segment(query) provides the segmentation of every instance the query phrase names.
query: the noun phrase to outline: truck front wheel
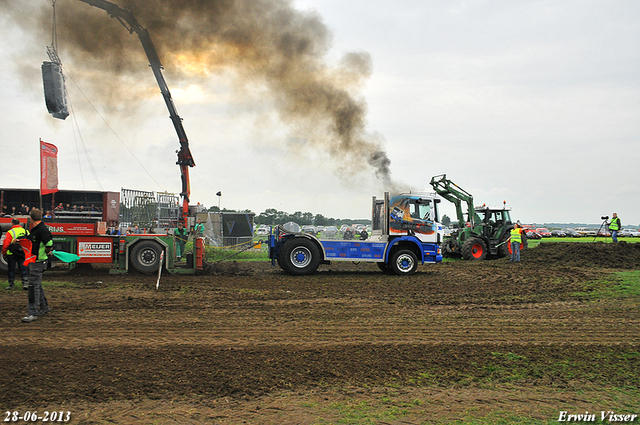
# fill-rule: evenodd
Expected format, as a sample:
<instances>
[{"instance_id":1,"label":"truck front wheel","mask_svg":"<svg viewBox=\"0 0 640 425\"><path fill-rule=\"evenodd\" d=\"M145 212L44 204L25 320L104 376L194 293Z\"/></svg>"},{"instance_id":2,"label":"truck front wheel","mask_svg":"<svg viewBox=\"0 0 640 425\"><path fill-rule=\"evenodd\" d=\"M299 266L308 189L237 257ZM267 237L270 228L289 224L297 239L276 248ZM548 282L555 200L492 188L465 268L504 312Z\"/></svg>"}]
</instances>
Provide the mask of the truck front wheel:
<instances>
[{"instance_id":1,"label":"truck front wheel","mask_svg":"<svg viewBox=\"0 0 640 425\"><path fill-rule=\"evenodd\" d=\"M162 251L162 247L157 242L148 240L146 241L142 241L135 245L132 250L130 259L132 267L138 272L147 274L157 272L162 265L160 262L160 256Z\"/></svg>"},{"instance_id":2,"label":"truck front wheel","mask_svg":"<svg viewBox=\"0 0 640 425\"><path fill-rule=\"evenodd\" d=\"M415 273L418 267L418 261L416 255L410 250L404 249L396 252L392 255L391 262L390 266L394 273L401 276L406 276L411 275Z\"/></svg>"},{"instance_id":3,"label":"truck front wheel","mask_svg":"<svg viewBox=\"0 0 640 425\"><path fill-rule=\"evenodd\" d=\"M282 268L287 272L294 275L304 275L313 274L317 269L320 263L320 253L316 244L312 241L306 238L296 237L287 242L283 249L281 260L283 261Z\"/></svg>"}]
</instances>

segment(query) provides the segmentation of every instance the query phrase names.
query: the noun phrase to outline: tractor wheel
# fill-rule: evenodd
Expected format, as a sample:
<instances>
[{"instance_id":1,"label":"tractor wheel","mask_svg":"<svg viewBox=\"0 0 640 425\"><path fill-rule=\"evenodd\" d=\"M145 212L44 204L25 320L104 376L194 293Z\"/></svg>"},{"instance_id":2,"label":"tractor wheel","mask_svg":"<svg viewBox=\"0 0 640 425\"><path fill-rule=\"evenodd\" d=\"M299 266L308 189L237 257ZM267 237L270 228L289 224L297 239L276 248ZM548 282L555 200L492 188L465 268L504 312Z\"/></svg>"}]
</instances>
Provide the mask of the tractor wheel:
<instances>
[{"instance_id":1,"label":"tractor wheel","mask_svg":"<svg viewBox=\"0 0 640 425\"><path fill-rule=\"evenodd\" d=\"M162 265L160 262L160 256L162 251L162 247L157 242L149 240L139 242L139 243L134 246L131 252L130 261L133 268L138 272L147 274L157 272Z\"/></svg>"},{"instance_id":2,"label":"tractor wheel","mask_svg":"<svg viewBox=\"0 0 640 425\"><path fill-rule=\"evenodd\" d=\"M462 247L462 255L465 260L484 260L487 255L487 248L485 243L482 239L477 237L473 237L465 241Z\"/></svg>"},{"instance_id":3,"label":"tractor wheel","mask_svg":"<svg viewBox=\"0 0 640 425\"><path fill-rule=\"evenodd\" d=\"M307 275L315 273L320 263L320 253L316 244L309 239L302 237L297 237L288 241L284 247L281 256L283 269L290 274L297 275Z\"/></svg>"},{"instance_id":4,"label":"tractor wheel","mask_svg":"<svg viewBox=\"0 0 640 425\"><path fill-rule=\"evenodd\" d=\"M0 255L0 272L4 274L7 272L8 268L8 264L3 255L1 253Z\"/></svg>"},{"instance_id":5,"label":"tractor wheel","mask_svg":"<svg viewBox=\"0 0 640 425\"><path fill-rule=\"evenodd\" d=\"M501 245L498 247L497 256L499 258L510 257L511 255L511 243L509 240L510 236L510 232L508 230L503 236L500 241Z\"/></svg>"},{"instance_id":6,"label":"tractor wheel","mask_svg":"<svg viewBox=\"0 0 640 425\"><path fill-rule=\"evenodd\" d=\"M415 273L418 267L418 261L416 255L410 250L406 249L402 249L394 253L391 258L392 258L390 266L392 271L396 274L402 276L406 276L411 275Z\"/></svg>"}]
</instances>

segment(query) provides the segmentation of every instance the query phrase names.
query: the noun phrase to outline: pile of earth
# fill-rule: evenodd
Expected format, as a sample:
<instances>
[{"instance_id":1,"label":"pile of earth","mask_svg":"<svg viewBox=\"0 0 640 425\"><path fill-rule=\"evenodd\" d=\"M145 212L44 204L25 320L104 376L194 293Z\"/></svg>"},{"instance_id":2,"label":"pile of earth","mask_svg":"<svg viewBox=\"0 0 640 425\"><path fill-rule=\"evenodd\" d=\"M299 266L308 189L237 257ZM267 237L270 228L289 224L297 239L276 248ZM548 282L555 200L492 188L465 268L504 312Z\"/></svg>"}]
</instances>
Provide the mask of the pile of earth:
<instances>
[{"instance_id":1,"label":"pile of earth","mask_svg":"<svg viewBox=\"0 0 640 425\"><path fill-rule=\"evenodd\" d=\"M640 268L640 244L622 242L616 243L605 243L601 242L587 243L573 243L569 242L549 243L542 243L535 248L524 250L522 254L524 260L528 263L552 264L573 267L597 267L627 269L635 269Z\"/></svg>"}]
</instances>

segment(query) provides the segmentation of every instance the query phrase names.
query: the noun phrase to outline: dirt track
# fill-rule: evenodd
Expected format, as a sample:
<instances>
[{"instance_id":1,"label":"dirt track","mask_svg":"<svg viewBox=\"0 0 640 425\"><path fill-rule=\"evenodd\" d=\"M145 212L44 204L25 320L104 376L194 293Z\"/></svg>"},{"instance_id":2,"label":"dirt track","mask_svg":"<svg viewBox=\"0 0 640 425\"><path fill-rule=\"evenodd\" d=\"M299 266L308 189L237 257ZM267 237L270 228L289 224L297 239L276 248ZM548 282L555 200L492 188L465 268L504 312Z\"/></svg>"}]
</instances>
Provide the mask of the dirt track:
<instances>
[{"instance_id":1,"label":"dirt track","mask_svg":"<svg viewBox=\"0 0 640 425\"><path fill-rule=\"evenodd\" d=\"M0 292L0 332L4 362L0 389L3 410L71 410L73 423L322 423L350 422L350 414L368 412L363 418L380 423L436 423L505 412L550 421L562 410L640 410L637 385L640 374L640 323L637 298L592 300L590 293L616 283L611 271L640 267L640 244L580 244L545 244L523 253L523 264L511 264L506 259L476 263L460 261L424 266L411 278L388 276L369 264L339 264L324 266L312 277L289 277L267 263L229 263L210 276L163 276L157 291L154 276L111 276L103 270L48 272L44 281L53 312L30 325L19 322L25 310L26 294L21 291ZM632 388L630 392L610 392L611 388Z\"/></svg>"}]
</instances>

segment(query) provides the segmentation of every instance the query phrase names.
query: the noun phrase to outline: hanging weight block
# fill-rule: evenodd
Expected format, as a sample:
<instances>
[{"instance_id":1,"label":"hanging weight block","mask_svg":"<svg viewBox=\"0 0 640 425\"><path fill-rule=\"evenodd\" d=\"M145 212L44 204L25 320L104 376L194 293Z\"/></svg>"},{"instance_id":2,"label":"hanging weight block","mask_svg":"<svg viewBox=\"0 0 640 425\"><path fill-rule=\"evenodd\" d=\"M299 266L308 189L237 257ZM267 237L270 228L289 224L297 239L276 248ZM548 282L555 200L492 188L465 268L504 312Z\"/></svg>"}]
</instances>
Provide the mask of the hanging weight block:
<instances>
[{"instance_id":1,"label":"hanging weight block","mask_svg":"<svg viewBox=\"0 0 640 425\"><path fill-rule=\"evenodd\" d=\"M42 67L42 72L46 106L48 111L54 118L58 118L64 120L69 114L67 104L66 96L65 81L60 64L55 62L43 62Z\"/></svg>"}]
</instances>

